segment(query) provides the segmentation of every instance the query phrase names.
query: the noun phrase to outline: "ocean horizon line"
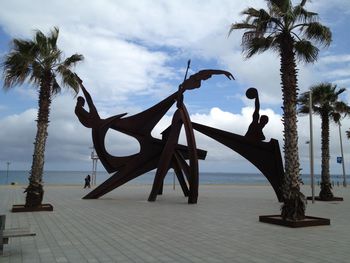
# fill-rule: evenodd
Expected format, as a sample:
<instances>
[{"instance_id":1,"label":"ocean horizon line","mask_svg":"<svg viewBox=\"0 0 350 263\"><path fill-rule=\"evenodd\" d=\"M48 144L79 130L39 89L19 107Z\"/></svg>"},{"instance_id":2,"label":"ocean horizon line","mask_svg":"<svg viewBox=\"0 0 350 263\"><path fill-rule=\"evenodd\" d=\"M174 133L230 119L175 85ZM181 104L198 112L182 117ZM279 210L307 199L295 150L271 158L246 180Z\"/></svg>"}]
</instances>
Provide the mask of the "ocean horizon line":
<instances>
[{"instance_id":1,"label":"ocean horizon line","mask_svg":"<svg viewBox=\"0 0 350 263\"><path fill-rule=\"evenodd\" d=\"M247 172L203 172L205 171L199 173L199 184L247 184L245 185L253 184L270 184L262 173L254 172L251 173ZM85 178L87 174L92 174L91 171L61 170L45 170L43 176L43 184L78 185L83 184ZM24 170L0 170L0 184L28 184L29 170ZM129 181L128 183L135 184L151 184L153 183L156 170L153 170ZM96 176L96 184L99 185L108 179L112 175L105 171L97 171ZM174 171L169 171L164 181L165 184L173 184L174 180L178 183ZM331 180L336 184L342 184L343 176L341 175L332 175ZM302 174L301 178L304 184L310 184L311 179L309 174ZM315 173L315 183L318 184L321 176Z\"/></svg>"},{"instance_id":2,"label":"ocean horizon line","mask_svg":"<svg viewBox=\"0 0 350 263\"><path fill-rule=\"evenodd\" d=\"M262 173L258 171L252 172L239 172L219 171L201 171L198 173L204 173L209 174L207 173L214 174L235 174L250 175L261 174L262 176ZM44 170L44 172L42 173L49 172L79 172L92 173L92 170L67 170L63 169L61 170L55 169L51 169L53 170ZM14 172L30 172L30 170L27 170L17 169L15 170L8 170L9 173ZM113 174L116 172L108 173L107 171L103 170L97 170L96 173L102 173ZM343 176L343 174L336 173L332 173L331 176ZM310 174L308 173L301 173L301 176L310 176ZM1 169L0 168L0 173L7 173L7 170ZM156 171L157 170L153 170L146 173L144 174L155 173ZM314 173L315 176L321 176L321 173ZM170 170L169 169L168 173L174 173L174 171ZM350 176L346 174L346 177Z\"/></svg>"}]
</instances>

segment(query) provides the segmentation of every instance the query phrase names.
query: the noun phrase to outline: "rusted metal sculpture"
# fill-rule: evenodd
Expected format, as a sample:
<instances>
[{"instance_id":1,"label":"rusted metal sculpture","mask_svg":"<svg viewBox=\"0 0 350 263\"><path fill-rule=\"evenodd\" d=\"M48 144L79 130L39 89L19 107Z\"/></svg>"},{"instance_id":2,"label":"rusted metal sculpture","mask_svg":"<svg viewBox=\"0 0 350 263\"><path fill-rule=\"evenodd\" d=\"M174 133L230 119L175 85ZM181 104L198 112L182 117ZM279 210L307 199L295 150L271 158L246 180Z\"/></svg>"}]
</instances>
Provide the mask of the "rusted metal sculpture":
<instances>
[{"instance_id":1,"label":"rusted metal sculpture","mask_svg":"<svg viewBox=\"0 0 350 263\"><path fill-rule=\"evenodd\" d=\"M264 115L260 117L259 113L260 107L258 92L255 88L249 88L246 92L246 94L247 98L251 99L255 99L255 110L253 114L253 118L252 122L249 127L247 133L246 131L245 137L250 139L254 141L261 141L265 140L265 137L262 131L265 126L268 122L268 116Z\"/></svg>"},{"instance_id":2,"label":"rusted metal sculpture","mask_svg":"<svg viewBox=\"0 0 350 263\"><path fill-rule=\"evenodd\" d=\"M280 202L283 200L282 187L284 172L282 160L278 140L272 139L268 142L262 142L266 139L262 130L268 121L268 117L265 114L260 117L259 113L260 107L258 92L255 88L249 88L246 92L246 96L250 99L255 99L255 108L252 122L249 127L247 133L243 136L225 131L217 129L196 123L191 123L194 129L210 137L238 153L249 161L260 170L271 184Z\"/></svg>"},{"instance_id":3,"label":"rusted metal sculpture","mask_svg":"<svg viewBox=\"0 0 350 263\"><path fill-rule=\"evenodd\" d=\"M101 119L94 105L91 97L81 82L81 87L85 97L78 97L75 112L81 122L84 126L92 129L92 136L95 149L103 165L109 173L114 173L111 177L83 198L88 199L98 198L138 176L157 168L152 188L148 201L155 201L158 194L162 193L164 179L169 169L173 168L185 196L188 196L188 204L197 203L198 193L198 159L204 160L206 156L206 151L197 149L193 129L206 135L223 144L244 157L258 168L265 176L271 184L279 201L282 201L282 193L281 189L284 172L278 140L273 139L269 142L262 142L265 138L262 130L268 121L268 117L264 115L260 117L259 112L260 106L258 93L255 88L247 89L246 96L250 99L255 99L255 109L252 122L245 136L235 134L196 123L192 123L183 101L183 93L188 90L201 87L201 81L205 80L216 74L223 74L230 79L234 79L231 73L221 70L202 70L186 79L186 76L178 91L152 107L138 114L125 118L126 112L106 119ZM140 145L140 153L123 157L116 157L109 154L105 147L104 141L108 128L124 133L137 139ZM162 134L162 140L152 137L151 132L155 126L175 102L177 107L172 119L172 123ZM184 126L187 142L187 146L178 144L178 139L182 126ZM89 112L84 109L85 98L89 108Z\"/></svg>"},{"instance_id":4,"label":"rusted metal sculpture","mask_svg":"<svg viewBox=\"0 0 350 263\"><path fill-rule=\"evenodd\" d=\"M124 117L126 113L121 114L105 119L101 119L94 105L91 97L81 82L80 84L89 108L89 112L83 108L85 101L83 97L78 97L75 112L81 122L84 126L92 129L92 135L94 146L102 164L109 173L116 172L110 178L84 197L84 199L96 199L127 182L145 173L157 168L151 193L148 199L150 201L155 201L157 194L162 193L162 187L165 175L170 168L173 168L178 178L185 196L188 196L188 203L196 203L198 195L198 159L204 159L206 155L206 151L197 149L189 115L183 102L183 94L186 90L199 88L202 80L205 80L216 74L225 74L230 79L234 79L230 72L219 70L202 70L186 79L179 87L179 90L154 106L138 114L128 117ZM124 133L137 139L140 144L140 152L133 155L122 157L116 157L109 154L105 148L104 139L109 128ZM162 140L152 137L151 131L176 101L177 109L173 117L171 126L163 132ZM186 146L177 144L182 125L184 126L188 145ZM183 173L184 173L188 181L189 187L187 187ZM189 165L185 160L189 159Z\"/></svg>"}]
</instances>

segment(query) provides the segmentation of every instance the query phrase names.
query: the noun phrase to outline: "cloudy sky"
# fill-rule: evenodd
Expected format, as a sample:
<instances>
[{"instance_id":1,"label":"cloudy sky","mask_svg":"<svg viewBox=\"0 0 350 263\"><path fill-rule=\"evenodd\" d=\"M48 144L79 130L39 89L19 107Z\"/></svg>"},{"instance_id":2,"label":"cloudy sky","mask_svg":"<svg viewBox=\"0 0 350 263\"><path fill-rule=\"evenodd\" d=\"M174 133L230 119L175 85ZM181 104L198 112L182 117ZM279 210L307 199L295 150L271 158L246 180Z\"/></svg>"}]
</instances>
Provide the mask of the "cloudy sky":
<instances>
[{"instance_id":1,"label":"cloudy sky","mask_svg":"<svg viewBox=\"0 0 350 263\"><path fill-rule=\"evenodd\" d=\"M185 101L193 121L244 135L250 123L253 110L253 101L245 98L246 88L255 87L260 91L261 113L269 116L269 122L263 131L268 140L273 137L279 140L282 150L281 93L280 88L279 59L276 54L267 52L248 60L242 56L240 43L242 32L233 32L229 38L228 33L231 24L242 20L241 11L250 6L257 8L266 7L264 0L197 0L186 1L106 0L94 1L72 0L31 0L1 0L0 19L0 52L1 60L10 49L11 38L31 39L36 28L46 33L56 25L60 30L58 46L68 56L77 53L84 55L85 60L75 69L92 95L101 116L107 117L124 112L134 114L148 108L176 90L183 79L187 60L192 59L190 75L202 69L212 68L230 71L236 78L234 82L220 75L203 82L201 89L186 91ZM298 79L300 92L307 91L311 85L327 81L350 89L350 38L347 24L350 19L350 0L320 0L308 3L307 8L318 13L322 22L331 28L334 40L329 48L321 50L318 62L310 65L298 63L299 74ZM11 170L30 170L33 151L33 143L36 130L37 90L30 85L23 85L6 92L1 90L0 101L0 170L5 170L7 160L11 162ZM91 166L90 156L91 132L79 123L74 113L76 99L70 91L65 91L54 98L47 144L45 170L89 170ZM196 134L198 147L208 151L207 161L200 161L200 171L241 172L257 172L256 168L237 154L203 135ZM121 156L138 152L139 146L135 139L111 131L106 137L107 149L114 155ZM309 150L306 142L309 138L309 117L300 117L298 122L300 159L303 173L309 173ZM342 174L341 165L336 163L336 157L340 155L339 128L332 123L331 132L331 174ZM320 120L315 116L314 121L315 153L315 172L320 172ZM342 130L346 169L350 173L350 141L346 139L345 130L350 129L350 119L343 119ZM156 127L152 134L158 138L161 131L170 124L173 108ZM350 104L349 90L341 99ZM100 165L99 170L105 170Z\"/></svg>"}]
</instances>

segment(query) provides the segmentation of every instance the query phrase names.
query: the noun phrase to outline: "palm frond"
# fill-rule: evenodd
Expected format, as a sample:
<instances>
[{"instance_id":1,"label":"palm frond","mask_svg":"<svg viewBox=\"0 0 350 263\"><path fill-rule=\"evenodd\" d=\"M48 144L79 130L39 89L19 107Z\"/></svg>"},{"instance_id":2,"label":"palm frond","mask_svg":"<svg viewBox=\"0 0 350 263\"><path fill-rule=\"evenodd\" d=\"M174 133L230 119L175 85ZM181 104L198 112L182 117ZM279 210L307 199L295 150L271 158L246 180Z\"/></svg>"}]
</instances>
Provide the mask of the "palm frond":
<instances>
[{"instance_id":1,"label":"palm frond","mask_svg":"<svg viewBox=\"0 0 350 263\"><path fill-rule=\"evenodd\" d=\"M338 123L339 122L341 118L341 114L338 112L331 112L330 116L331 120L335 122L336 123Z\"/></svg>"},{"instance_id":2,"label":"palm frond","mask_svg":"<svg viewBox=\"0 0 350 263\"><path fill-rule=\"evenodd\" d=\"M43 66L47 69L51 69L52 68L56 66L54 65L59 65L61 62L62 58L62 51L58 49L54 50L51 50L46 56L41 58Z\"/></svg>"},{"instance_id":3,"label":"palm frond","mask_svg":"<svg viewBox=\"0 0 350 263\"><path fill-rule=\"evenodd\" d=\"M312 23L305 24L302 28L301 30L306 38L313 40L319 44L325 46L329 46L332 40L332 34L329 28L325 26L324 26L318 22L310 22Z\"/></svg>"},{"instance_id":4,"label":"palm frond","mask_svg":"<svg viewBox=\"0 0 350 263\"><path fill-rule=\"evenodd\" d=\"M30 74L30 61L27 60L25 56L24 56L20 53L16 52L12 52L7 57L6 55L5 60L2 65L2 66L4 70L3 75L4 73L4 88L7 89L12 87L18 85L22 84Z\"/></svg>"},{"instance_id":5,"label":"palm frond","mask_svg":"<svg viewBox=\"0 0 350 263\"><path fill-rule=\"evenodd\" d=\"M300 95L297 101L298 109L298 113L303 114L305 114L309 113L310 108L309 105L309 92L305 92L301 94Z\"/></svg>"},{"instance_id":6,"label":"palm frond","mask_svg":"<svg viewBox=\"0 0 350 263\"><path fill-rule=\"evenodd\" d=\"M276 48L275 38L273 37L254 37L250 39L248 37L246 42L242 42L243 48L246 58L249 58L256 54L262 53L271 48Z\"/></svg>"},{"instance_id":7,"label":"palm frond","mask_svg":"<svg viewBox=\"0 0 350 263\"><path fill-rule=\"evenodd\" d=\"M260 15L260 11L254 8L250 7L246 9L241 12L242 15L247 15L249 17L259 17Z\"/></svg>"},{"instance_id":8,"label":"palm frond","mask_svg":"<svg viewBox=\"0 0 350 263\"><path fill-rule=\"evenodd\" d=\"M61 92L61 87L57 82L55 74L52 79L51 88L51 92L54 96L55 95Z\"/></svg>"},{"instance_id":9,"label":"palm frond","mask_svg":"<svg viewBox=\"0 0 350 263\"><path fill-rule=\"evenodd\" d=\"M83 55L79 54L73 54L73 55L65 59L64 63L63 61L64 66L69 67L76 65L76 63L84 60L84 59Z\"/></svg>"},{"instance_id":10,"label":"palm frond","mask_svg":"<svg viewBox=\"0 0 350 263\"><path fill-rule=\"evenodd\" d=\"M37 54L38 50L36 47L35 43L32 41L22 40L18 39L14 39L12 43L12 46L13 52L17 52L22 54L26 54L24 55L29 58L26 59L33 59Z\"/></svg>"},{"instance_id":11,"label":"palm frond","mask_svg":"<svg viewBox=\"0 0 350 263\"><path fill-rule=\"evenodd\" d=\"M300 6L302 6L303 7L306 3L308 0L302 0L300 4Z\"/></svg>"},{"instance_id":12,"label":"palm frond","mask_svg":"<svg viewBox=\"0 0 350 263\"><path fill-rule=\"evenodd\" d=\"M298 108L298 113L301 114L308 114L310 110L310 107L306 105L303 105Z\"/></svg>"},{"instance_id":13,"label":"palm frond","mask_svg":"<svg viewBox=\"0 0 350 263\"><path fill-rule=\"evenodd\" d=\"M62 85L66 87L71 87L77 94L79 91L79 83L75 74L67 67L62 64L58 66L56 71L58 72L62 80Z\"/></svg>"},{"instance_id":14,"label":"palm frond","mask_svg":"<svg viewBox=\"0 0 350 263\"><path fill-rule=\"evenodd\" d=\"M268 4L269 8L280 13L284 13L284 14L290 9L291 5L291 4L290 0L266 0Z\"/></svg>"},{"instance_id":15,"label":"palm frond","mask_svg":"<svg viewBox=\"0 0 350 263\"><path fill-rule=\"evenodd\" d=\"M319 50L318 48L314 46L311 42L304 39L303 40L297 41L296 41L294 45L295 53L298 59L298 60L308 62L306 63L311 63L316 61L318 56Z\"/></svg>"},{"instance_id":16,"label":"palm frond","mask_svg":"<svg viewBox=\"0 0 350 263\"><path fill-rule=\"evenodd\" d=\"M295 18L296 21L301 21L302 23L315 22L318 20L318 14L314 12L310 12L305 9L304 8L304 7L300 5L296 5L293 10L293 14Z\"/></svg>"},{"instance_id":17,"label":"palm frond","mask_svg":"<svg viewBox=\"0 0 350 263\"><path fill-rule=\"evenodd\" d=\"M350 130L349 130L347 131L346 132L347 138L350 139Z\"/></svg>"},{"instance_id":18,"label":"palm frond","mask_svg":"<svg viewBox=\"0 0 350 263\"><path fill-rule=\"evenodd\" d=\"M335 91L335 93L337 97L341 94L346 91L346 88L339 88L339 90L337 91ZM338 86L334 85L335 88Z\"/></svg>"},{"instance_id":19,"label":"palm frond","mask_svg":"<svg viewBox=\"0 0 350 263\"><path fill-rule=\"evenodd\" d=\"M47 38L40 30L36 30L34 41L35 45L38 47L41 52L41 53L46 54L48 53L48 45Z\"/></svg>"},{"instance_id":20,"label":"palm frond","mask_svg":"<svg viewBox=\"0 0 350 263\"><path fill-rule=\"evenodd\" d=\"M231 24L230 31L230 32L234 30L245 29L255 29L256 27L256 26L251 24L244 21L240 23L235 23Z\"/></svg>"},{"instance_id":21,"label":"palm frond","mask_svg":"<svg viewBox=\"0 0 350 263\"><path fill-rule=\"evenodd\" d=\"M79 86L74 73L70 71L70 67L75 65L79 61L83 60L83 56L78 54L73 55L62 62L61 59L62 55L62 51L57 48L57 41L59 33L59 29L55 26L46 37L40 30L36 30L32 41L17 39L13 39L13 46L11 51L8 55L4 57L4 62L0 65L3 67L4 87L6 89L10 88L27 80L39 86L42 82L45 75L49 72L53 77L50 88L53 94L60 92L61 88L58 84L55 77L55 73L56 69L61 76L64 85L71 87L77 92L79 88Z\"/></svg>"},{"instance_id":22,"label":"palm frond","mask_svg":"<svg viewBox=\"0 0 350 263\"><path fill-rule=\"evenodd\" d=\"M338 123L341 117L345 117L346 115L350 114L350 107L344 102L339 99L338 95L343 92L343 89L337 90L337 86L330 83L324 82L326 83L320 83L312 86L310 89L312 93L312 99L313 109L314 113L321 115L321 113L327 113L330 119ZM298 104L302 107L308 107L308 100L305 99L306 93L304 93L299 96L298 100Z\"/></svg>"},{"instance_id":23,"label":"palm frond","mask_svg":"<svg viewBox=\"0 0 350 263\"><path fill-rule=\"evenodd\" d=\"M344 117L349 114L350 114L350 109L349 105L342 101L336 101L334 107L334 108L336 112L344 114Z\"/></svg>"},{"instance_id":24,"label":"palm frond","mask_svg":"<svg viewBox=\"0 0 350 263\"><path fill-rule=\"evenodd\" d=\"M39 85L42 78L42 75L44 71L43 65L36 61L33 61L31 65L31 67L32 73L31 71L30 81L38 85Z\"/></svg>"},{"instance_id":25,"label":"palm frond","mask_svg":"<svg viewBox=\"0 0 350 263\"><path fill-rule=\"evenodd\" d=\"M259 33L258 34L255 30L253 31L247 31L243 33L242 39L242 43L243 45L247 45L248 43L248 46L253 39L263 37L263 35Z\"/></svg>"},{"instance_id":26,"label":"palm frond","mask_svg":"<svg viewBox=\"0 0 350 263\"><path fill-rule=\"evenodd\" d=\"M54 27L50 32L50 34L48 38L48 42L53 50L56 50L57 48L57 42L59 34L59 29L58 27Z\"/></svg>"}]
</instances>

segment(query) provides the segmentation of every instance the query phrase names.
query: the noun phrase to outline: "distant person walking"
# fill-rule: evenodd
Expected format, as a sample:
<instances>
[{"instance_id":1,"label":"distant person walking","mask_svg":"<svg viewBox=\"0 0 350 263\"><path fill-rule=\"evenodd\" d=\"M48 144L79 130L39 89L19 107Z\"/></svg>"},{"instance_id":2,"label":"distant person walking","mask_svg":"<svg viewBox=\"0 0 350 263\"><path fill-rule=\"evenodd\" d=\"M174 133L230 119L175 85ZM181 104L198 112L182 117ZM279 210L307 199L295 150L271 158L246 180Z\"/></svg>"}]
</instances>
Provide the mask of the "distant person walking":
<instances>
[{"instance_id":1,"label":"distant person walking","mask_svg":"<svg viewBox=\"0 0 350 263\"><path fill-rule=\"evenodd\" d=\"M85 178L85 182L84 189L88 187L89 188L91 188L91 183L90 185L91 181L91 176L88 174Z\"/></svg>"}]
</instances>

